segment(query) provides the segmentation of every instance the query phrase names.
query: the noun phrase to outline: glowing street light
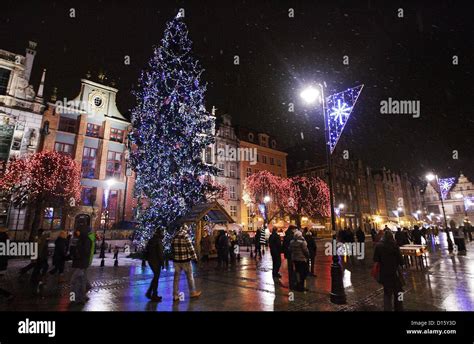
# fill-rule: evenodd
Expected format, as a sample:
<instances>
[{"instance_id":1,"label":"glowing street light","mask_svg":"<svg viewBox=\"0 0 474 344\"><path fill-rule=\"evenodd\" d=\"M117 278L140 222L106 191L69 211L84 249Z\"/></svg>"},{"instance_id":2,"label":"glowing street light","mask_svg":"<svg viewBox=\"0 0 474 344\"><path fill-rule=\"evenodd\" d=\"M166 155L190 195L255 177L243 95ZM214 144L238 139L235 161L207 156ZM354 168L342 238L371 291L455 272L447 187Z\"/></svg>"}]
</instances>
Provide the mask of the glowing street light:
<instances>
[{"instance_id":1,"label":"glowing street light","mask_svg":"<svg viewBox=\"0 0 474 344\"><path fill-rule=\"evenodd\" d=\"M342 203L341 202L338 206L338 208L342 210L343 208L344 210L345 205Z\"/></svg>"},{"instance_id":2,"label":"glowing street light","mask_svg":"<svg viewBox=\"0 0 474 344\"><path fill-rule=\"evenodd\" d=\"M429 173L426 175L426 179L431 182L432 181L436 179L436 177L433 173Z\"/></svg>"},{"instance_id":3,"label":"glowing street light","mask_svg":"<svg viewBox=\"0 0 474 344\"><path fill-rule=\"evenodd\" d=\"M270 196L266 195L268 196L265 196L263 201L265 202L263 203L269 203L271 200Z\"/></svg>"},{"instance_id":4,"label":"glowing street light","mask_svg":"<svg viewBox=\"0 0 474 344\"><path fill-rule=\"evenodd\" d=\"M320 95L320 91L317 89L311 86L306 88L300 93L300 96L305 102L309 104L313 103L318 99Z\"/></svg>"}]
</instances>

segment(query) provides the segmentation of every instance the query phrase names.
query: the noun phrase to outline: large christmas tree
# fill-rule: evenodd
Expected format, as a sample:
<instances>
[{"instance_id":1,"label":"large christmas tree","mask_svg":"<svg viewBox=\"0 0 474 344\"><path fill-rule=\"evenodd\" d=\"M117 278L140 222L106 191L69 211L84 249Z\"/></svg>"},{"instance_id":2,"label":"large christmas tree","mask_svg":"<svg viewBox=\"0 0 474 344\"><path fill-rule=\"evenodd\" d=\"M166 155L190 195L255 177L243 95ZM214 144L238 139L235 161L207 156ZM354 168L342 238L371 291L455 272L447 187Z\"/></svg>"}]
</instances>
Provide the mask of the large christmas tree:
<instances>
[{"instance_id":1,"label":"large christmas tree","mask_svg":"<svg viewBox=\"0 0 474 344\"><path fill-rule=\"evenodd\" d=\"M147 68L142 73L136 93L136 105L132 113L132 126L131 140L134 145L131 156L131 164L137 175L136 186L137 196L144 200L139 209L138 217L140 225L135 242L140 248L157 228L166 229L169 236L176 228L176 221L185 214L196 204L204 201L213 187L208 177L217 173L214 167L203 162L203 151L215 140L213 135L215 118L206 111L204 100L206 86L201 79L203 71L198 62L192 55L192 43L188 36L187 28L182 17L178 15L168 23L160 46L155 48Z\"/></svg>"}]
</instances>

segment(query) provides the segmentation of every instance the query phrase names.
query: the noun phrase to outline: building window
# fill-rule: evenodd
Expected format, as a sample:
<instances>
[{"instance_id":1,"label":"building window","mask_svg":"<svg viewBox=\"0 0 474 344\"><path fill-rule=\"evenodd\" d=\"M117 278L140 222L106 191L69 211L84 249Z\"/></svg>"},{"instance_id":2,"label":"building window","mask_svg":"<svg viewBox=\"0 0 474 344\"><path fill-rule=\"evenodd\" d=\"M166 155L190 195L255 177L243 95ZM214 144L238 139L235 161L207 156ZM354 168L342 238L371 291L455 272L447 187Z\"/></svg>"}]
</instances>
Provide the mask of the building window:
<instances>
[{"instance_id":1,"label":"building window","mask_svg":"<svg viewBox=\"0 0 474 344\"><path fill-rule=\"evenodd\" d=\"M121 153L112 151L108 151L106 169L106 176L109 177L117 177L119 178L121 174Z\"/></svg>"},{"instance_id":2,"label":"building window","mask_svg":"<svg viewBox=\"0 0 474 344\"><path fill-rule=\"evenodd\" d=\"M3 68L0 68L0 95L5 95L8 85L10 77L11 71L7 69Z\"/></svg>"},{"instance_id":3,"label":"building window","mask_svg":"<svg viewBox=\"0 0 474 344\"><path fill-rule=\"evenodd\" d=\"M263 155L262 156L262 161L265 165L267 162L267 156Z\"/></svg>"},{"instance_id":4,"label":"building window","mask_svg":"<svg viewBox=\"0 0 474 344\"><path fill-rule=\"evenodd\" d=\"M237 199L236 198L235 186L233 185L232 184L229 188L229 195L230 199L235 200L233 199Z\"/></svg>"},{"instance_id":5,"label":"building window","mask_svg":"<svg viewBox=\"0 0 474 344\"><path fill-rule=\"evenodd\" d=\"M271 147L274 149L276 149L277 145L276 146L276 142L277 141L273 140L271 142Z\"/></svg>"},{"instance_id":6,"label":"building window","mask_svg":"<svg viewBox=\"0 0 474 344\"><path fill-rule=\"evenodd\" d=\"M102 126L91 123L88 123L87 125L86 136L99 138L100 130L101 127Z\"/></svg>"},{"instance_id":7,"label":"building window","mask_svg":"<svg viewBox=\"0 0 474 344\"><path fill-rule=\"evenodd\" d=\"M62 131L76 134L77 130L77 120L65 117L60 117L58 130Z\"/></svg>"},{"instance_id":8,"label":"building window","mask_svg":"<svg viewBox=\"0 0 474 344\"><path fill-rule=\"evenodd\" d=\"M205 162L208 164L212 164L212 148L213 147L209 146L205 148Z\"/></svg>"},{"instance_id":9,"label":"building window","mask_svg":"<svg viewBox=\"0 0 474 344\"><path fill-rule=\"evenodd\" d=\"M116 220L117 218L118 197L118 190L109 190L108 193L108 199L106 203L106 198L107 192L104 191L102 206L103 210L108 210L109 212L109 219L112 220Z\"/></svg>"},{"instance_id":10,"label":"building window","mask_svg":"<svg viewBox=\"0 0 474 344\"><path fill-rule=\"evenodd\" d=\"M274 158L272 157L270 157L270 165L274 165L275 163Z\"/></svg>"},{"instance_id":11,"label":"building window","mask_svg":"<svg viewBox=\"0 0 474 344\"><path fill-rule=\"evenodd\" d=\"M84 187L82 188L81 197L81 201L82 205L87 206L93 206L96 199L96 188L88 188Z\"/></svg>"},{"instance_id":12,"label":"building window","mask_svg":"<svg viewBox=\"0 0 474 344\"><path fill-rule=\"evenodd\" d=\"M455 212L458 213L462 213L462 211L461 206L457 205L455 207Z\"/></svg>"},{"instance_id":13,"label":"building window","mask_svg":"<svg viewBox=\"0 0 474 344\"><path fill-rule=\"evenodd\" d=\"M248 136L249 141L252 142L254 141L254 134L253 133L249 133Z\"/></svg>"},{"instance_id":14,"label":"building window","mask_svg":"<svg viewBox=\"0 0 474 344\"><path fill-rule=\"evenodd\" d=\"M231 205L230 208L230 216L232 217L236 217L237 215L237 207L235 205Z\"/></svg>"},{"instance_id":15,"label":"building window","mask_svg":"<svg viewBox=\"0 0 474 344\"><path fill-rule=\"evenodd\" d=\"M71 144L56 142L55 145L55 149L53 149L57 152L62 153L66 155L72 156L73 149L73 145Z\"/></svg>"},{"instance_id":16,"label":"building window","mask_svg":"<svg viewBox=\"0 0 474 344\"><path fill-rule=\"evenodd\" d=\"M277 166L281 167L281 160L279 159L277 159Z\"/></svg>"},{"instance_id":17,"label":"building window","mask_svg":"<svg viewBox=\"0 0 474 344\"><path fill-rule=\"evenodd\" d=\"M110 141L118 142L122 143L123 141L124 134L124 130L113 128L111 128L110 131Z\"/></svg>"},{"instance_id":18,"label":"building window","mask_svg":"<svg viewBox=\"0 0 474 344\"><path fill-rule=\"evenodd\" d=\"M249 167L247 167L246 172L246 177L248 177L252 175L252 169Z\"/></svg>"},{"instance_id":19,"label":"building window","mask_svg":"<svg viewBox=\"0 0 474 344\"><path fill-rule=\"evenodd\" d=\"M219 163L218 166L218 170L217 175L222 177L225 176L225 167L224 163Z\"/></svg>"},{"instance_id":20,"label":"building window","mask_svg":"<svg viewBox=\"0 0 474 344\"><path fill-rule=\"evenodd\" d=\"M83 151L82 168L82 174L83 178L95 178L96 158L96 148L86 147L85 146Z\"/></svg>"},{"instance_id":21,"label":"building window","mask_svg":"<svg viewBox=\"0 0 474 344\"><path fill-rule=\"evenodd\" d=\"M46 207L44 210L43 216L42 227L40 227L44 230L59 230L61 227L61 208Z\"/></svg>"},{"instance_id":22,"label":"building window","mask_svg":"<svg viewBox=\"0 0 474 344\"><path fill-rule=\"evenodd\" d=\"M234 164L230 164L229 167L229 177L234 178L236 177L236 165Z\"/></svg>"}]
</instances>

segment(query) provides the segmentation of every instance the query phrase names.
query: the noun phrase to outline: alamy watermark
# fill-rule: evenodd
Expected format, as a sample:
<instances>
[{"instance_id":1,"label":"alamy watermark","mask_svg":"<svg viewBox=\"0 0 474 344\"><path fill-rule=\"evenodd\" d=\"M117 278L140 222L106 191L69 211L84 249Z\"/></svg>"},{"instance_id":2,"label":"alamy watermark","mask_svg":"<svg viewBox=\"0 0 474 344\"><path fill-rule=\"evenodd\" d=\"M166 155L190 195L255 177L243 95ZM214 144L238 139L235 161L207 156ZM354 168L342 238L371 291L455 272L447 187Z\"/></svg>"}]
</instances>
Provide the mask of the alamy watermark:
<instances>
[{"instance_id":1,"label":"alamy watermark","mask_svg":"<svg viewBox=\"0 0 474 344\"><path fill-rule=\"evenodd\" d=\"M13 242L7 239L6 242L0 242L0 256L28 256L34 260L38 258L38 243L34 242Z\"/></svg>"},{"instance_id":2,"label":"alamy watermark","mask_svg":"<svg viewBox=\"0 0 474 344\"><path fill-rule=\"evenodd\" d=\"M414 118L420 118L420 100L395 100L390 97L386 100L382 100L380 103L380 114L410 115Z\"/></svg>"},{"instance_id":3,"label":"alamy watermark","mask_svg":"<svg viewBox=\"0 0 474 344\"><path fill-rule=\"evenodd\" d=\"M335 254L341 256L353 256L357 257L357 259L361 260L365 258L365 244L357 242L349 243L344 243L335 241L337 240L332 240L332 242L326 242L324 246L325 248L325 253L327 256L331 256Z\"/></svg>"},{"instance_id":4,"label":"alamy watermark","mask_svg":"<svg viewBox=\"0 0 474 344\"><path fill-rule=\"evenodd\" d=\"M257 164L257 148L238 148L227 145L223 146L225 147L219 147L217 150L217 156L218 154L217 160L221 162L228 161L249 161L251 166Z\"/></svg>"}]
</instances>

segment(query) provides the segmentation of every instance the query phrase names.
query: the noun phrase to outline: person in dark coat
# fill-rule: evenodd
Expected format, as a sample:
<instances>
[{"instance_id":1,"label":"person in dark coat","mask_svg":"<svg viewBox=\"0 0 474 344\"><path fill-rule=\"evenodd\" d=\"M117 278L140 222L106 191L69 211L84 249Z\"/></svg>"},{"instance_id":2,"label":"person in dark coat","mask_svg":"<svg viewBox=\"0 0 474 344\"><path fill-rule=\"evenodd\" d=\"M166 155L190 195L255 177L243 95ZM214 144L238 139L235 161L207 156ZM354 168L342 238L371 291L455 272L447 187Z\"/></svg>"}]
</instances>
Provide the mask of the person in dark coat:
<instances>
[{"instance_id":1,"label":"person in dark coat","mask_svg":"<svg viewBox=\"0 0 474 344\"><path fill-rule=\"evenodd\" d=\"M162 296L158 296L158 284L160 276L161 270L165 267L165 262L163 244L163 236L161 230L156 230L152 238L148 241L146 249L146 258L149 265L153 273L153 278L145 295L149 299L154 302L159 302L162 300Z\"/></svg>"},{"instance_id":2,"label":"person in dark coat","mask_svg":"<svg viewBox=\"0 0 474 344\"><path fill-rule=\"evenodd\" d=\"M375 228L371 228L371 233L372 241L375 242L375 239L377 235L377 232Z\"/></svg>"},{"instance_id":3,"label":"person in dark coat","mask_svg":"<svg viewBox=\"0 0 474 344\"><path fill-rule=\"evenodd\" d=\"M362 231L361 227L358 227L357 232L356 230L356 234L357 242L362 243L366 242L365 241L365 234L363 230Z\"/></svg>"},{"instance_id":4,"label":"person in dark coat","mask_svg":"<svg viewBox=\"0 0 474 344\"><path fill-rule=\"evenodd\" d=\"M397 232L395 234L395 240L398 246L400 247L409 243L408 239L405 232L400 228L397 228Z\"/></svg>"},{"instance_id":5,"label":"person in dark coat","mask_svg":"<svg viewBox=\"0 0 474 344\"><path fill-rule=\"evenodd\" d=\"M422 243L422 239L421 241L422 235L422 233L417 225L415 225L413 230L412 233L413 240L415 245L421 245Z\"/></svg>"},{"instance_id":6,"label":"person in dark coat","mask_svg":"<svg viewBox=\"0 0 474 344\"><path fill-rule=\"evenodd\" d=\"M218 268L221 268L224 264L225 268L228 268L229 262L229 241L227 236L224 230L220 230L218 236L216 240L216 248L218 256Z\"/></svg>"},{"instance_id":7,"label":"person in dark coat","mask_svg":"<svg viewBox=\"0 0 474 344\"><path fill-rule=\"evenodd\" d=\"M379 230L375 238L374 243L377 243L381 241L383 237L384 233L384 230Z\"/></svg>"},{"instance_id":8,"label":"person in dark coat","mask_svg":"<svg viewBox=\"0 0 474 344\"><path fill-rule=\"evenodd\" d=\"M90 257L92 249L92 242L88 234L88 229L84 227L80 231L79 237L76 244L76 248L74 252L74 256L72 258L72 263L73 273L71 279L71 292L74 297L71 301L71 303L77 303L83 305L88 299L86 295L87 279L86 271L90 264Z\"/></svg>"},{"instance_id":9,"label":"person in dark coat","mask_svg":"<svg viewBox=\"0 0 474 344\"><path fill-rule=\"evenodd\" d=\"M67 256L67 238L66 240L67 235L66 231L61 231L55 241L55 246L53 256L53 264L54 268L50 272L53 276L57 272L60 274L58 279L60 283L64 282L63 278L64 268Z\"/></svg>"},{"instance_id":10,"label":"person in dark coat","mask_svg":"<svg viewBox=\"0 0 474 344\"><path fill-rule=\"evenodd\" d=\"M303 232L304 239L306 240L307 246L309 253L309 259L308 261L310 274L313 276L316 276L314 272L315 270L316 251L317 249L315 239L313 236L312 232L306 228L305 228Z\"/></svg>"},{"instance_id":11,"label":"person in dark coat","mask_svg":"<svg viewBox=\"0 0 474 344\"><path fill-rule=\"evenodd\" d=\"M258 253L259 258L262 258L261 242L262 232L260 228L258 228L255 235L255 255L256 257Z\"/></svg>"},{"instance_id":12,"label":"person in dark coat","mask_svg":"<svg viewBox=\"0 0 474 344\"><path fill-rule=\"evenodd\" d=\"M10 258L6 255L0 255L0 278L4 278L3 277L6 273L6 271L8 267L8 258ZM0 243L6 244L9 239L9 238L6 227L1 227L0 230ZM1 288L0 289L0 295L8 300L10 300L13 298L13 294L9 291L5 289Z\"/></svg>"},{"instance_id":13,"label":"person in dark coat","mask_svg":"<svg viewBox=\"0 0 474 344\"><path fill-rule=\"evenodd\" d=\"M49 254L48 250L49 238L49 232L44 231L40 229L38 232L39 237L38 242L38 255L33 270L32 274L30 279L35 293L38 293L41 286L44 285L44 279L49 267L48 262Z\"/></svg>"},{"instance_id":14,"label":"person in dark coat","mask_svg":"<svg viewBox=\"0 0 474 344\"><path fill-rule=\"evenodd\" d=\"M285 236L283 240L283 250L284 256L287 261L288 272L289 282L289 287L290 289L294 289L296 285L293 263L291 257L291 250L290 246L291 242L292 241L294 236L294 232L297 228L291 224L285 232Z\"/></svg>"},{"instance_id":15,"label":"person in dark coat","mask_svg":"<svg viewBox=\"0 0 474 344\"><path fill-rule=\"evenodd\" d=\"M396 243L391 231L385 231L384 233L383 240L375 246L373 261L380 264L380 278L379 282L384 286L384 311L391 311L394 307L395 311L403 311L402 296L403 290L402 286L401 273L399 269L404 263L404 261L399 248Z\"/></svg>"},{"instance_id":16,"label":"person in dark coat","mask_svg":"<svg viewBox=\"0 0 474 344\"><path fill-rule=\"evenodd\" d=\"M272 228L272 233L269 238L269 243L270 251L272 259L272 271L273 277L280 278L282 274L278 273L281 266L281 258L282 246L281 239L276 228Z\"/></svg>"}]
</instances>

